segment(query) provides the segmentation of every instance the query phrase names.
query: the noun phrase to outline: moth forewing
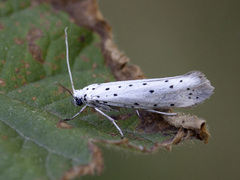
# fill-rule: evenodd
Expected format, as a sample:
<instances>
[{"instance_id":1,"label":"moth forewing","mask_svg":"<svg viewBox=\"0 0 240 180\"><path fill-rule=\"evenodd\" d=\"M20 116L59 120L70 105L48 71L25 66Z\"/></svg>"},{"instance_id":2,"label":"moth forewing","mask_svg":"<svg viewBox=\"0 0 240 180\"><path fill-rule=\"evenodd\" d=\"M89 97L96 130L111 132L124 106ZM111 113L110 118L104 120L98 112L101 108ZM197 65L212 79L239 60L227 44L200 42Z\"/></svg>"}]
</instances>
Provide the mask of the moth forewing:
<instances>
[{"instance_id":1,"label":"moth forewing","mask_svg":"<svg viewBox=\"0 0 240 180\"><path fill-rule=\"evenodd\" d=\"M173 107L177 108L184 107L189 107L198 104L202 102L206 99L210 97L213 92L213 88L210 83L201 72L197 71L192 71L192 72L179 76L171 77L167 78L149 79L136 80L112 82L108 83L104 83L94 86L94 88L86 88L89 90L85 92L92 95L88 96L88 101L94 103L99 104L105 104L105 105L131 108L142 109L168 109Z\"/></svg>"}]
</instances>

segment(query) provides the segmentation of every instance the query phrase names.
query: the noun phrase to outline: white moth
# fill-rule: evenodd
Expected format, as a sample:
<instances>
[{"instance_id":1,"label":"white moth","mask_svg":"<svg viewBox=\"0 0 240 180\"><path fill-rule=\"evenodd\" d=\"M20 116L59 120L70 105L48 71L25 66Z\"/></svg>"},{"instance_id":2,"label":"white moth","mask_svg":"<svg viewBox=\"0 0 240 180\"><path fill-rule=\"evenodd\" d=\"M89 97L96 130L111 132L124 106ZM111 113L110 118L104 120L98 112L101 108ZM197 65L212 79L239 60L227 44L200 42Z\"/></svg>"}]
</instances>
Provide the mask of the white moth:
<instances>
[{"instance_id":1,"label":"white moth","mask_svg":"<svg viewBox=\"0 0 240 180\"><path fill-rule=\"evenodd\" d=\"M163 110L167 110L170 108L174 108L189 107L201 103L212 95L214 88L206 78L205 75L198 71L193 71L179 76L162 78L121 81L96 84L92 84L82 89L76 90L73 83L69 62L67 32L67 28L65 28L66 57L69 74L72 87L73 93L68 90L72 96L74 105L79 106L85 104L78 113L71 118L62 120L60 121L68 121L73 119L77 116L88 106L93 108L112 122L118 130L123 138L123 134L121 130L115 122L115 120L102 111L111 111L115 107L132 108L136 109L137 114L139 109L151 112L158 113L165 115L176 115L176 113L167 113L158 111L159 109Z\"/></svg>"}]
</instances>

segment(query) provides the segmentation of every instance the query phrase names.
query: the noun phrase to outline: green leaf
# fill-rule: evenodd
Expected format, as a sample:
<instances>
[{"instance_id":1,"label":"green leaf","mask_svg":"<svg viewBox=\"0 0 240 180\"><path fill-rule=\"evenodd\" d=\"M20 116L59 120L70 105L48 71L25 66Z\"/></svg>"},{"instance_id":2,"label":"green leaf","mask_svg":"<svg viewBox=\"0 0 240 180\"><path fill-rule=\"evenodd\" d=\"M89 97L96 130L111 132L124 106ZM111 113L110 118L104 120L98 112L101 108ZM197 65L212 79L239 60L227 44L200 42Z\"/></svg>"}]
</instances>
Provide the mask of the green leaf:
<instances>
[{"instance_id":1,"label":"green leaf","mask_svg":"<svg viewBox=\"0 0 240 180\"><path fill-rule=\"evenodd\" d=\"M70 130L57 128L56 123L64 116L60 115L65 112L67 116L78 110L68 103L70 97L65 93L61 92L55 82L59 82L65 85L69 85L65 59L64 28L69 26L69 42L71 49L70 55L72 58L71 65L76 61L81 61L82 56L91 58L91 61L79 63L75 63L74 71L80 72L81 77L73 80L81 80L81 85L86 85L87 81L92 82L99 80L90 76L87 80L80 78L91 74L82 68L91 69L92 62L97 63L99 68L105 69L100 49L94 45L100 40L97 36L85 29L79 27L69 21L69 17L64 13L53 13L48 5L43 5L32 8L28 7L29 1L21 2L21 6L17 1L8 1L3 4L4 8L1 9L0 50L0 60L1 64L0 69L0 100L1 104L0 109L0 124L1 132L0 141L1 147L0 166L1 168L0 179L57 179L62 176L64 172L68 170L74 166L88 164L92 158L92 153L88 147L88 139L86 139L86 130L75 128ZM94 53L94 60L92 54L89 53Z\"/></svg>"},{"instance_id":2,"label":"green leaf","mask_svg":"<svg viewBox=\"0 0 240 180\"><path fill-rule=\"evenodd\" d=\"M119 126L128 140L120 140L120 136L117 130L110 121L88 108L80 115L69 123L73 128L67 129L59 128L58 120L71 117L79 111L79 107L73 106L70 101L71 96L60 88L56 83L60 83L70 89L69 77L66 64L65 55L64 28L69 27L68 35L70 51L70 59L75 87L79 89L92 83L114 81L110 69L106 67L100 46L101 39L98 35L71 22L69 17L66 13L52 10L50 6L46 5L30 6L30 0L18 1L10 0L0 3L0 10L1 14L0 25L0 132L0 179L58 179L72 168L90 164L96 159L91 143L95 142L102 143L109 143L115 145L122 145L121 147L135 151L147 151L153 147L157 148L156 143L166 142L177 134L178 128L162 123L160 127L158 122L147 121L144 117L150 117L149 113L138 119L133 109L123 109L118 112L109 112L108 114L118 121Z\"/></svg>"}]
</instances>

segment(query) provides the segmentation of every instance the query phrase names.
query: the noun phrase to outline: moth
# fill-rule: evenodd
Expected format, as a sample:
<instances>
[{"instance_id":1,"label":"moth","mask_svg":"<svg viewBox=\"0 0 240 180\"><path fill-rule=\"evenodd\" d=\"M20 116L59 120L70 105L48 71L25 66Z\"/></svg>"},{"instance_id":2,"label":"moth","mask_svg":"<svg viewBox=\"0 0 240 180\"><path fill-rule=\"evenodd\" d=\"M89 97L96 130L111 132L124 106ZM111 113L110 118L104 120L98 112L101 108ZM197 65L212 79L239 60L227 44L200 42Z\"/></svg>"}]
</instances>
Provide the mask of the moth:
<instances>
[{"instance_id":1,"label":"moth","mask_svg":"<svg viewBox=\"0 0 240 180\"><path fill-rule=\"evenodd\" d=\"M163 114L164 115L177 115L175 113L162 112L158 110L167 110L171 108L183 108L193 106L201 103L212 95L214 88L204 74L198 71L194 71L178 76L161 78L133 80L112 82L104 83L92 84L81 89L76 89L75 90L69 63L69 56L67 32L67 28L65 28L66 57L67 65L73 93L69 90L62 86L65 89L72 95L73 99L72 103L76 106L83 106L77 114L70 118L61 120L59 121L68 121L73 119L79 115L87 107L91 107L112 122L119 132L122 138L124 136L121 130L113 118L107 115L104 111L110 111L114 109L114 107L131 108L135 108L139 116L138 109L150 112Z\"/></svg>"}]
</instances>

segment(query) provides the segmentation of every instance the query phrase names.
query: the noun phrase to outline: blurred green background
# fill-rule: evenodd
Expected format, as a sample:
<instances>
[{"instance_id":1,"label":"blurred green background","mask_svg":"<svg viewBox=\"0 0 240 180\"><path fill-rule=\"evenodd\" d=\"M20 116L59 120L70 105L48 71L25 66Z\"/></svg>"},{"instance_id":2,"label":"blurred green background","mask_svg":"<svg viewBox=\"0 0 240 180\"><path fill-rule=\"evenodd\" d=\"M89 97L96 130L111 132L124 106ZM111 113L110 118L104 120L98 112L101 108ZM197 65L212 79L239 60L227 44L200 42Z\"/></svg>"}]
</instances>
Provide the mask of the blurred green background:
<instances>
[{"instance_id":1,"label":"blurred green background","mask_svg":"<svg viewBox=\"0 0 240 180\"><path fill-rule=\"evenodd\" d=\"M148 78L171 76L185 73L192 70L199 70L206 74L211 81L212 85L216 88L213 96L203 104L196 107L185 110L183 112L194 114L207 120L211 135L210 142L206 145L200 141L186 142L173 148L172 153L164 150L152 155L142 155L131 153L122 152L112 148L102 148L105 162L105 171L97 179L137 179L141 180L146 179L150 180L159 179L240 179L240 154L239 156L240 144L239 140L240 134L240 121L238 113L240 98L240 0L214 0L210 1L204 0L199 1L195 0L153 0L149 1L143 0L133 0L129 1L123 0L102 0L98 2L105 19L110 23L113 29L114 39L119 48L131 59L131 63L139 65ZM96 177L87 176L82 179L96 179Z\"/></svg>"}]
</instances>

